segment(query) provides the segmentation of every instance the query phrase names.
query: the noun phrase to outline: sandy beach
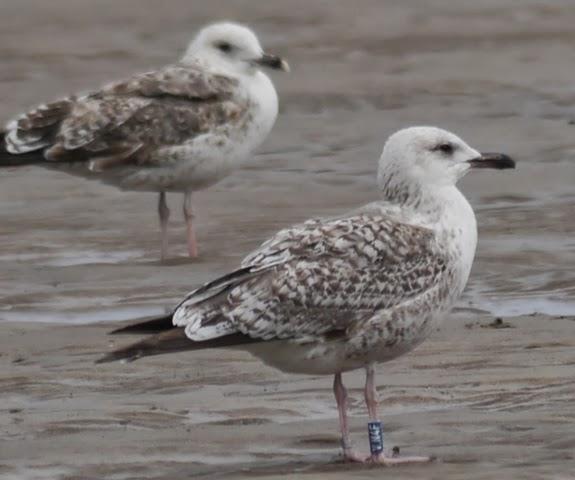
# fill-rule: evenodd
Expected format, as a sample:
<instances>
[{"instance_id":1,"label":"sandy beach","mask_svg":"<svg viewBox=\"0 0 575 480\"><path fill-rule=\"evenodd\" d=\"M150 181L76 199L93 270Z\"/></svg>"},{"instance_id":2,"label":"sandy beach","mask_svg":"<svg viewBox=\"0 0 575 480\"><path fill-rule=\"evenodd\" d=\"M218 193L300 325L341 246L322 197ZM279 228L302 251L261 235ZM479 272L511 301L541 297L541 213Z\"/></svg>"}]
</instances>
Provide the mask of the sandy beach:
<instances>
[{"instance_id":1,"label":"sandy beach","mask_svg":"<svg viewBox=\"0 0 575 480\"><path fill-rule=\"evenodd\" d=\"M0 171L0 478L8 480L80 479L269 478L293 472L309 478L364 478L369 477L465 479L575 478L575 199L575 48L575 4L566 0L454 2L445 0L403 2L377 1L209 2L112 0L3 0L0 5L0 123L37 103L176 59L200 25L223 18L243 21L256 29L266 48L289 59L293 73L273 76L281 99L279 122L251 165L196 197L200 258L192 262L185 257L184 224L179 211L180 196L168 196L173 210L170 228L172 260L160 266L155 195L125 192L36 167ZM399 127L428 123L452 130L479 150L508 152L519 162L515 172L478 172L465 178L460 186L478 213L479 245L469 285L456 310L433 336L414 352L379 368L378 381L387 446L398 445L405 454L433 454L440 460L430 465L385 469L342 464L338 459L337 413L329 379L280 374L239 351L216 351L151 358L129 364L93 365L99 355L134 338L105 336L124 320L165 312L187 291L237 265L243 256L277 229L306 218L339 213L378 198L374 173L384 140ZM357 442L367 450L366 421L361 392L363 373L345 376L352 389L353 434Z\"/></svg>"},{"instance_id":2,"label":"sandy beach","mask_svg":"<svg viewBox=\"0 0 575 480\"><path fill-rule=\"evenodd\" d=\"M288 473L305 474L305 478L362 478L376 475L397 478L572 478L575 442L573 393L575 389L573 318L553 318L540 315L509 318L496 329L490 317L455 314L446 322L445 327L410 355L380 367L378 381L387 447L398 446L406 454L435 454L439 460L431 465L384 469L344 464L340 462L337 416L329 378L285 375L263 366L246 353L230 351L208 352L151 358L129 364L93 365L93 359L112 344L104 326L59 326L40 324L5 323L2 327L2 478L128 479L219 478L269 478ZM346 375L351 391L352 434L360 446L367 451L361 374ZM115 337L114 344L129 340Z\"/></svg>"}]
</instances>

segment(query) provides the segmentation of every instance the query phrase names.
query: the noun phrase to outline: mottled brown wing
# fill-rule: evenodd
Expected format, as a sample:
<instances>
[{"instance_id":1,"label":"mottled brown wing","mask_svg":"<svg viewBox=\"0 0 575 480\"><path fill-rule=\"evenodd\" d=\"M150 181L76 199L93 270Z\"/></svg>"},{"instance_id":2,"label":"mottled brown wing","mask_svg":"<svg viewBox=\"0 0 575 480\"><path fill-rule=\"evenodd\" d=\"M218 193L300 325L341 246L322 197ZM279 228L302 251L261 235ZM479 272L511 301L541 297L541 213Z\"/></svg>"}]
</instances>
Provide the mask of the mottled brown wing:
<instances>
[{"instance_id":1,"label":"mottled brown wing","mask_svg":"<svg viewBox=\"0 0 575 480\"><path fill-rule=\"evenodd\" d=\"M176 145L208 130L234 116L241 107L233 102L231 93L236 83L235 79L208 74L197 66L172 65L157 71L136 75L127 80L113 83L96 92L77 97L72 97L39 107L7 125L6 143L8 151L15 154L44 149L45 159L53 161L93 160L96 170L109 168L132 161L145 162L147 152L163 145Z\"/></svg>"},{"instance_id":2,"label":"mottled brown wing","mask_svg":"<svg viewBox=\"0 0 575 480\"><path fill-rule=\"evenodd\" d=\"M63 119L70 115L75 99L71 96L70 98L59 100L46 104L41 105L34 109L22 115L8 124L5 133L5 143L7 151L12 154L22 154L40 150L51 145Z\"/></svg>"},{"instance_id":3,"label":"mottled brown wing","mask_svg":"<svg viewBox=\"0 0 575 480\"><path fill-rule=\"evenodd\" d=\"M159 70L135 75L127 80L114 83L109 85L101 91L105 94L139 96L150 98L167 96L194 101L221 100L230 97L233 90L237 85L237 80L230 77L214 74L208 74L198 66L192 65L181 65L175 64Z\"/></svg>"},{"instance_id":4,"label":"mottled brown wing","mask_svg":"<svg viewBox=\"0 0 575 480\"><path fill-rule=\"evenodd\" d=\"M432 231L422 228L404 224L382 217L360 215L331 221L314 220L280 232L247 258L242 269L251 276L239 276L235 287L228 285L214 297L214 303L204 297L199 305L192 294L176 311L174 323L187 327L188 336L193 339L209 338L234 331L265 340L323 335L333 331L344 330L350 325L369 318L377 310L391 308L425 292L437 284L445 274L447 261L438 251Z\"/></svg>"}]
</instances>

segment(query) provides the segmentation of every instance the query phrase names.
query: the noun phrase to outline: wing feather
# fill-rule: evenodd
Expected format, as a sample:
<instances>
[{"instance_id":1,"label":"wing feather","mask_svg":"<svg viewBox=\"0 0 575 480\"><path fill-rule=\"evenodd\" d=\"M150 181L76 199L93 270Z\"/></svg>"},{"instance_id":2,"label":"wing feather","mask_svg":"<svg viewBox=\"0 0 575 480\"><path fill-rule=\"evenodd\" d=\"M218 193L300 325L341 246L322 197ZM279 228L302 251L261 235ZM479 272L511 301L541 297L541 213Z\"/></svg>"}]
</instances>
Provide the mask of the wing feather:
<instances>
[{"instance_id":1,"label":"wing feather","mask_svg":"<svg viewBox=\"0 0 575 480\"><path fill-rule=\"evenodd\" d=\"M242 267L191 292L175 310L172 319L175 328L167 329L163 318L130 327L128 331L155 331L159 327L162 332L143 341L107 355L100 362L136 358L175 351L246 345L257 342L284 339L300 343L319 343L344 339L360 352L367 343L380 342L385 332L378 319L382 316L392 318L396 312L410 308L427 294L449 289L448 260L432 230L402 223L388 216L365 212L330 220L312 220L279 232L245 259ZM395 336L387 342L397 341Z\"/></svg>"},{"instance_id":2,"label":"wing feather","mask_svg":"<svg viewBox=\"0 0 575 480\"><path fill-rule=\"evenodd\" d=\"M80 96L74 96L38 107L8 124L5 138L7 151L15 155L44 149L44 158L49 161L61 161L96 160L94 170L98 171L124 165L130 162L145 163L149 161L151 151L163 146L178 145L208 131L212 128L227 122L240 121L245 105L233 97L233 92L238 83L235 79L207 72L198 65L170 65L159 70L136 75L126 80L113 83L97 91Z\"/></svg>"},{"instance_id":3,"label":"wing feather","mask_svg":"<svg viewBox=\"0 0 575 480\"><path fill-rule=\"evenodd\" d=\"M375 311L389 309L425 293L439 283L446 271L447 259L439 252L433 231L424 228L404 224L383 216L362 214L328 221L313 220L280 232L245 259L242 268L205 288L192 292L176 311L177 325L186 326L186 333L190 339L201 339L203 329L209 329L210 339L218 332L217 326L221 324L223 333L239 332L252 338L267 340L327 335L331 332L346 330L350 326L369 319Z\"/></svg>"}]
</instances>

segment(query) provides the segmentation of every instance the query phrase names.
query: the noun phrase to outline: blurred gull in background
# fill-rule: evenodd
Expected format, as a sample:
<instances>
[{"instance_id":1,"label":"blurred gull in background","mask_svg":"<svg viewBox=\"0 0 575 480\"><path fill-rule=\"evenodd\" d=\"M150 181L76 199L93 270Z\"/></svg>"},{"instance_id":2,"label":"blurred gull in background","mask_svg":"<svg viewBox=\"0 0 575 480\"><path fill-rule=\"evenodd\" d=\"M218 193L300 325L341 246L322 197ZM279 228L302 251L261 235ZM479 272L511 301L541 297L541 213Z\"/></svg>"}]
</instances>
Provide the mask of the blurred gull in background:
<instances>
[{"instance_id":1,"label":"blurred gull in background","mask_svg":"<svg viewBox=\"0 0 575 480\"><path fill-rule=\"evenodd\" d=\"M106 85L99 90L72 96L42 105L10 122L0 140L0 167L36 164L107 183L124 190L151 191L160 193L158 207L161 231L161 259L167 257L167 226L170 213L166 201L166 192L184 192L183 211L187 226L187 243L190 257L197 257L198 251L192 220L191 193L215 184L248 159L269 133L277 117L278 99L274 86L262 68L289 71L287 63L279 57L265 53L254 33L246 27L231 22L209 25L199 32L179 62Z\"/></svg>"}]
</instances>

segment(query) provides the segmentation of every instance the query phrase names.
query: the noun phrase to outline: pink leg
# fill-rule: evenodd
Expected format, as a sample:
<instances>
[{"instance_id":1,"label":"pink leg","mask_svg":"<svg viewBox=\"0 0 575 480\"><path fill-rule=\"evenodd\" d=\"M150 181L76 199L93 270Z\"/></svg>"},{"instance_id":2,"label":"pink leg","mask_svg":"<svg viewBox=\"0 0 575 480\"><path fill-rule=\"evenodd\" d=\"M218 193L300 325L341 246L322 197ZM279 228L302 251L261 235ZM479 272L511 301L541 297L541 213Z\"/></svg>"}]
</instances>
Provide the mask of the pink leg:
<instances>
[{"instance_id":1,"label":"pink leg","mask_svg":"<svg viewBox=\"0 0 575 480\"><path fill-rule=\"evenodd\" d=\"M192 196L192 192L185 192L184 197L183 211L187 229L187 239L188 251L190 258L196 258L198 255L198 251L197 244L192 222L194 216L193 213L191 204Z\"/></svg>"},{"instance_id":2,"label":"pink leg","mask_svg":"<svg viewBox=\"0 0 575 480\"><path fill-rule=\"evenodd\" d=\"M361 457L353 451L353 450L349 436L349 432L347 416L347 401L348 397L346 389L342 382L342 377L341 373L337 373L334 378L333 389L338 409L341 434L342 435L341 442L345 461L352 462L364 462L365 458Z\"/></svg>"},{"instance_id":3,"label":"pink leg","mask_svg":"<svg viewBox=\"0 0 575 480\"><path fill-rule=\"evenodd\" d=\"M377 392L375 386L375 369L372 363L366 367L366 380L364 392L366 404L370 421L378 421L377 408L378 407ZM386 465L393 465L405 463L423 463L431 461L432 457L418 457L420 456L403 457L399 456L399 452L387 456L383 453L376 455L372 455L368 457L368 461L374 463L378 463Z\"/></svg>"},{"instance_id":4,"label":"pink leg","mask_svg":"<svg viewBox=\"0 0 575 480\"><path fill-rule=\"evenodd\" d=\"M377 392L375 386L375 369L372 363L366 367L366 381L364 391L364 396L366 405L368 410L369 420L372 421L378 421L377 408L378 407Z\"/></svg>"},{"instance_id":5,"label":"pink leg","mask_svg":"<svg viewBox=\"0 0 575 480\"><path fill-rule=\"evenodd\" d=\"M159 192L158 211L160 224L161 236L161 261L165 260L167 256L168 242L168 237L167 233L168 221L170 215L170 211L166 202L166 196L165 192Z\"/></svg>"}]
</instances>

